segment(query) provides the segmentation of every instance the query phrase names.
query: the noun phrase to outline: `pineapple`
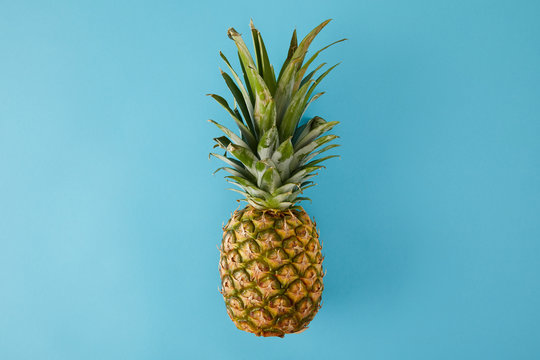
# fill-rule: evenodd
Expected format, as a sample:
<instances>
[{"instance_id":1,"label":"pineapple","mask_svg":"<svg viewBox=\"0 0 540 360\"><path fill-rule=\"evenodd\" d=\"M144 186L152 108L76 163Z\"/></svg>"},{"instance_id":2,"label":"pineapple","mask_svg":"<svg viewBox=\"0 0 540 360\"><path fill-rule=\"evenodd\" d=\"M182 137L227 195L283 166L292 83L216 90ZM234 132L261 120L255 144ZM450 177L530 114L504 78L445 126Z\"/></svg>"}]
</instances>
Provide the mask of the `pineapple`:
<instances>
[{"instance_id":1,"label":"pineapple","mask_svg":"<svg viewBox=\"0 0 540 360\"><path fill-rule=\"evenodd\" d=\"M227 180L240 189L230 189L241 193L248 205L244 208L236 211L223 229L223 237L220 249L220 262L221 290L229 316L239 329L253 333L258 336L282 336L304 331L321 306L323 279L321 245L316 225L298 203L309 198L302 196L304 190L314 185L311 180L322 167L321 162L338 155L317 157L338 145L330 143L338 136L327 134L338 122L328 122L317 115L302 124L301 120L309 104L324 93L313 93L317 85L337 64L315 77L324 64L307 73L309 66L325 48L346 39L339 40L317 51L305 62L305 57L311 42L330 20L326 20L315 28L298 44L296 31L293 32L287 57L277 77L270 62L261 35L251 21L251 27L255 56L251 55L240 34L230 27L227 34L237 47L242 74L241 78L224 55L220 54L231 74L222 71L222 75L234 98L232 109L224 98L214 94L208 94L225 108L239 128L239 134L210 119L225 135L214 139L217 147L224 150L224 154L210 153L228 165L217 169L228 172Z\"/></svg>"}]
</instances>

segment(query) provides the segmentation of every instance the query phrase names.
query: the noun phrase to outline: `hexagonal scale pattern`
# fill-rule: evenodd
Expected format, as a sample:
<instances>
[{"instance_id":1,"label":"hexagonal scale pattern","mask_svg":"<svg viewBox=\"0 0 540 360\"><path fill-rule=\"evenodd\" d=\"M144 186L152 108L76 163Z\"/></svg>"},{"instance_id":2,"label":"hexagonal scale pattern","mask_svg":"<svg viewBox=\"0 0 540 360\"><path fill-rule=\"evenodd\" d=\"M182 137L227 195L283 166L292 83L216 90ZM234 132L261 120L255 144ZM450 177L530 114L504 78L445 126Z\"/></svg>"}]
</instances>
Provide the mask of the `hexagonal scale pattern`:
<instances>
[{"instance_id":1,"label":"hexagonal scale pattern","mask_svg":"<svg viewBox=\"0 0 540 360\"><path fill-rule=\"evenodd\" d=\"M258 336L277 336L282 337L286 334L300 332L306 328L320 307L323 284L323 278L321 246L315 224L301 207L282 211L260 210L249 206L236 211L223 229L223 238L220 250L219 268L222 286L221 291L230 317L239 329L253 333Z\"/></svg>"}]
</instances>

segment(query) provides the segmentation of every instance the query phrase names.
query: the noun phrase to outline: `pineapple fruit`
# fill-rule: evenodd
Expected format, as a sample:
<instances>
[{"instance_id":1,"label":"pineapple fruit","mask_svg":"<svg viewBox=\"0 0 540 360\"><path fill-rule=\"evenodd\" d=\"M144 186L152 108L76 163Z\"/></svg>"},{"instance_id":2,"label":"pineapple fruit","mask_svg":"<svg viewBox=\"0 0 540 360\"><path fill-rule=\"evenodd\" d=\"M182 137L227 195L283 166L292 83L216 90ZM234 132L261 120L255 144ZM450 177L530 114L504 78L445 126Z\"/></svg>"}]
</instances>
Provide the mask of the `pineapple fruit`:
<instances>
[{"instance_id":1,"label":"pineapple fruit","mask_svg":"<svg viewBox=\"0 0 540 360\"><path fill-rule=\"evenodd\" d=\"M326 133L336 125L337 121L328 122L317 116L303 123L302 118L309 104L324 93L313 93L317 85L336 65L315 77L324 64L317 66L314 70L307 72L310 65L324 49L345 39L339 40L319 50L305 61L306 54L312 41L330 20L326 20L315 28L298 44L295 30L292 36L287 57L277 77L270 62L260 33L250 22L255 56L251 55L240 34L232 28L228 30L228 36L236 43L241 69L241 78L224 55L220 54L231 74L222 71L222 75L234 98L232 109L224 98L214 94L208 94L225 108L239 128L239 134L210 119L225 135L214 139L217 147L224 150L224 154L210 153L228 165L217 169L228 172L227 180L240 189L230 189L241 193L248 205L244 208L236 211L223 229L219 268L222 286L221 290L229 316L239 329L253 333L258 336L282 336L304 331L321 306L323 279L321 245L316 225L298 203L309 198L302 196L304 190L314 185L311 180L322 167L321 162L338 155L318 156L339 145L329 143L338 137Z\"/></svg>"}]
</instances>

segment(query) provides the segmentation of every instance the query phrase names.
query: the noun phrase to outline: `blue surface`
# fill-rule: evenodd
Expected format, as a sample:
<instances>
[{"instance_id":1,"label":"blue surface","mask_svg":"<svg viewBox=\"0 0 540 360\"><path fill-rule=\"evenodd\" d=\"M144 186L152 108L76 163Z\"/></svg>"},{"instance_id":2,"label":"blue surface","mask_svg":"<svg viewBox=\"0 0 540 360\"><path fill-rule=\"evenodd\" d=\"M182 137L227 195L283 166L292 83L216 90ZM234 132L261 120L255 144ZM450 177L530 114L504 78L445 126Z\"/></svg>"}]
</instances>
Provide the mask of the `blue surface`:
<instances>
[{"instance_id":1,"label":"blue surface","mask_svg":"<svg viewBox=\"0 0 540 360\"><path fill-rule=\"evenodd\" d=\"M0 359L248 359L253 352L257 359L282 359L284 353L296 359L540 359L540 335L540 3L536 1L315 1L307 7L287 1L205 3L109 1L2 2L0 12ZM262 339L237 330L228 318L219 292L217 265L221 226L238 204L220 175L210 176L219 161L206 159L217 131L205 119L228 120L223 110L203 94L208 92L227 93L218 70L220 49L233 58L234 45L225 35L229 25L247 34L250 16L262 32L273 61L281 65L294 25L302 35L327 17L335 18L314 44L319 47L344 36L351 40L325 51L322 61L344 63L320 85L327 92L307 113L343 122L335 132L342 136L341 160L331 160L310 194L314 202L305 206L320 226L326 258L324 305L307 332L282 339Z\"/></svg>"}]
</instances>

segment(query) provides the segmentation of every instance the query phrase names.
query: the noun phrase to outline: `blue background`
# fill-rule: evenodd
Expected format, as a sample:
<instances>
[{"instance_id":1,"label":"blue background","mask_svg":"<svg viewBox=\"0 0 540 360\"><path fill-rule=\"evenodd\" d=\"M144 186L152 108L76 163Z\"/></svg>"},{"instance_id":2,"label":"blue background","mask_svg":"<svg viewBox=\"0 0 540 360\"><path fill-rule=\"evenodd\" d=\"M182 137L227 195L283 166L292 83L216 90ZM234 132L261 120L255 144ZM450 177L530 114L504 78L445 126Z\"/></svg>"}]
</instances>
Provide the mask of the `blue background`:
<instances>
[{"instance_id":1,"label":"blue background","mask_svg":"<svg viewBox=\"0 0 540 360\"><path fill-rule=\"evenodd\" d=\"M299 358L424 359L540 359L540 138L540 3L536 1L412 1L314 1L309 5L285 1L261 2L101 1L1 2L0 16L0 359L248 359L252 353L258 359ZM320 58L328 63L343 62L320 86L327 92L307 113L342 122L335 132L341 136L340 160L331 160L318 179L319 186L309 191L314 203L304 205L320 226L326 258L324 305L307 332L282 339L263 339L237 330L228 318L218 289L218 246L222 224L238 205L221 175L210 176L220 162L206 159L218 130L206 122L209 117L232 125L225 112L204 93L227 93L219 74L219 49L233 59L234 45L225 35L230 25L247 35L251 16L263 34L273 62L282 64L293 27L302 35L327 17L335 18L315 42L315 48L345 36L351 40L327 50Z\"/></svg>"}]
</instances>

